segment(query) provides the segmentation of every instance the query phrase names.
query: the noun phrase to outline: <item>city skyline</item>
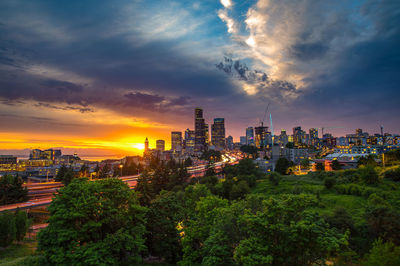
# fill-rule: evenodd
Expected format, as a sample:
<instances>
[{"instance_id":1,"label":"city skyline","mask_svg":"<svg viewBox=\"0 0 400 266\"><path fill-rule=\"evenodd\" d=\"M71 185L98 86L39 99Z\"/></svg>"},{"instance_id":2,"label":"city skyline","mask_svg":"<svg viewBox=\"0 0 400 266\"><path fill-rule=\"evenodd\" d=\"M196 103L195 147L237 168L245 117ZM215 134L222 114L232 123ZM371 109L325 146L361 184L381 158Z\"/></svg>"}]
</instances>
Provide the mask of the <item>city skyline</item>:
<instances>
[{"instance_id":1,"label":"city skyline","mask_svg":"<svg viewBox=\"0 0 400 266\"><path fill-rule=\"evenodd\" d=\"M237 1L226 0L197 2L175 1L123 1L116 3L101 1L83 3L38 1L1 1L0 6L0 149L3 154L10 150L62 147L69 151L102 154L138 154L142 153L144 138L149 137L151 147L155 148L156 140L165 140L165 146L170 147L171 131L185 132L187 128L194 130L193 111L196 106L203 107L205 123L209 125L209 136L214 118L224 118L226 138L231 135L237 143L247 127L257 127L267 105L274 120L274 133L278 136L282 127L290 134L294 127L300 126L304 129L326 127L343 127L329 130L334 136L352 134L358 127L371 134L380 133L380 124L389 133L400 133L399 73L399 16L396 12L400 4L395 1L372 2L368 1L324 3L312 1L293 3L289 1Z\"/></svg>"}]
</instances>

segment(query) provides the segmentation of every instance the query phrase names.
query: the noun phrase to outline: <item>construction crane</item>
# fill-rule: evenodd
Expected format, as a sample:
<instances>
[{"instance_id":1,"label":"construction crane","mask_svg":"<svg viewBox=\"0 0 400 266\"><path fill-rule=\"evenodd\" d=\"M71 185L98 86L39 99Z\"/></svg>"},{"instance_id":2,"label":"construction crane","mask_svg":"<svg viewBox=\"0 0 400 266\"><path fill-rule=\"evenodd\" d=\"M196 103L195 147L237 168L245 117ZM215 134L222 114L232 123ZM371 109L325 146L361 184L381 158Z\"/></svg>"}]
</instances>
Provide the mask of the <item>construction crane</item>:
<instances>
[{"instance_id":1,"label":"construction crane","mask_svg":"<svg viewBox=\"0 0 400 266\"><path fill-rule=\"evenodd\" d=\"M264 113L264 115L261 121L261 118L260 121L260 126L263 127L265 119L266 119L266 117L269 107L270 103L268 103L266 109Z\"/></svg>"}]
</instances>

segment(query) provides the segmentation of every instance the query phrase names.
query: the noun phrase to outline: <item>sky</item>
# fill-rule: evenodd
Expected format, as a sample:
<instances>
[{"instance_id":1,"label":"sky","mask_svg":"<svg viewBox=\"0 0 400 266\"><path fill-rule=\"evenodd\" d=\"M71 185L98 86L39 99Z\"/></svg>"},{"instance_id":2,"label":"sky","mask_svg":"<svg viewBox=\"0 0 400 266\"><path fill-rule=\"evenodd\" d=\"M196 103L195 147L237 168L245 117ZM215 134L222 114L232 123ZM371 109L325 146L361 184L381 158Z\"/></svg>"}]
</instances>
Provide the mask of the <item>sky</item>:
<instances>
[{"instance_id":1,"label":"sky","mask_svg":"<svg viewBox=\"0 0 400 266\"><path fill-rule=\"evenodd\" d=\"M339 136L361 128L371 133L378 133L382 124L386 132L400 133L400 1L392 0L383 1L257 0L223 0L179 1L173 0L83 1L1 0L0 5L0 148L2 153L15 152L20 149L62 147L69 152L75 151L79 154L116 154L127 155L140 153L145 137L149 138L151 147L155 147L155 139L165 139L169 147L171 132L194 128L194 107L202 107L208 125L217 117L225 117L226 135L232 135L237 142L247 127L259 125L269 104L265 123L269 125L269 112L272 116L275 135L282 129L292 132L292 127L339 127L324 131Z\"/></svg>"}]
</instances>

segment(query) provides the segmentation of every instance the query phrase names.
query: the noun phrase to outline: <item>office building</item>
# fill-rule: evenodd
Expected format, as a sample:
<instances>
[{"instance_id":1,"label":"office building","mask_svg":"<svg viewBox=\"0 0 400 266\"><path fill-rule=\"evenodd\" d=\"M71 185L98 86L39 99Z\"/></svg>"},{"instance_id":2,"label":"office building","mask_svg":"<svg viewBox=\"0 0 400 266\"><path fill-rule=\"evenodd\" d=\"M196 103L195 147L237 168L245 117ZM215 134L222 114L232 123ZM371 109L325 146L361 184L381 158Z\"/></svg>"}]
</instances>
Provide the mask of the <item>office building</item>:
<instances>
[{"instance_id":1,"label":"office building","mask_svg":"<svg viewBox=\"0 0 400 266\"><path fill-rule=\"evenodd\" d=\"M174 131L175 132L171 132L171 150L176 151L181 151L182 149L182 132Z\"/></svg>"},{"instance_id":2,"label":"office building","mask_svg":"<svg viewBox=\"0 0 400 266\"><path fill-rule=\"evenodd\" d=\"M222 150L225 149L225 131L224 118L216 118L215 117L214 122L211 127L211 142L214 147L218 150Z\"/></svg>"},{"instance_id":3,"label":"office building","mask_svg":"<svg viewBox=\"0 0 400 266\"><path fill-rule=\"evenodd\" d=\"M165 141L163 140L156 140L156 150L160 152L164 152L165 150Z\"/></svg>"},{"instance_id":4,"label":"office building","mask_svg":"<svg viewBox=\"0 0 400 266\"><path fill-rule=\"evenodd\" d=\"M196 108L195 111L195 151L198 152L202 152L206 150L206 128L205 121L203 117L203 110L200 108Z\"/></svg>"},{"instance_id":5,"label":"office building","mask_svg":"<svg viewBox=\"0 0 400 266\"><path fill-rule=\"evenodd\" d=\"M253 127L249 127L247 128L246 129L246 139L247 145L254 145L254 129Z\"/></svg>"},{"instance_id":6,"label":"office building","mask_svg":"<svg viewBox=\"0 0 400 266\"><path fill-rule=\"evenodd\" d=\"M233 150L234 147L233 138L232 136L228 136L226 139L226 148L229 150Z\"/></svg>"},{"instance_id":7,"label":"office building","mask_svg":"<svg viewBox=\"0 0 400 266\"><path fill-rule=\"evenodd\" d=\"M17 157L10 155L0 155L0 164L17 164Z\"/></svg>"},{"instance_id":8,"label":"office building","mask_svg":"<svg viewBox=\"0 0 400 266\"><path fill-rule=\"evenodd\" d=\"M243 145L247 145L246 136L240 136L240 145L242 146Z\"/></svg>"},{"instance_id":9,"label":"office building","mask_svg":"<svg viewBox=\"0 0 400 266\"><path fill-rule=\"evenodd\" d=\"M318 129L316 128L310 128L309 131L309 144L315 146L317 145L318 139Z\"/></svg>"},{"instance_id":10,"label":"office building","mask_svg":"<svg viewBox=\"0 0 400 266\"><path fill-rule=\"evenodd\" d=\"M184 147L185 151L190 153L194 152L195 142L195 131L193 130L188 129L185 131L184 142Z\"/></svg>"}]
</instances>

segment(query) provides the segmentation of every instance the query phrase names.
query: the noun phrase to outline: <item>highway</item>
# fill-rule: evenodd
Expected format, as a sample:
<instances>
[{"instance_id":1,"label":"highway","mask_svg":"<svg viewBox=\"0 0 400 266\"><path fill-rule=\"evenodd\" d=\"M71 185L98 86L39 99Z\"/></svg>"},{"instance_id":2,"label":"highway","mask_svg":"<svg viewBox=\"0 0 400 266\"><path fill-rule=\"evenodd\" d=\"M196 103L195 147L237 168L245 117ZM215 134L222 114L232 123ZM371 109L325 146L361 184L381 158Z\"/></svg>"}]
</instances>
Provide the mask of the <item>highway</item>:
<instances>
[{"instance_id":1,"label":"highway","mask_svg":"<svg viewBox=\"0 0 400 266\"><path fill-rule=\"evenodd\" d=\"M43 183L28 183L23 185L28 188L28 192L29 200L26 202L19 203L0 206L0 212L9 211L13 211L17 209L29 209L37 207L49 205L50 204L55 193L57 193L57 190L63 186L63 184L59 182L45 182ZM233 165L238 163L238 160L242 157L237 155L223 154L223 161L212 164L216 171L221 170L224 164L229 164ZM195 177L200 177L204 175L207 168L207 164L200 164L200 165L189 167L187 169L192 178ZM137 178L141 175L139 174L135 175L118 177L124 182L132 189L136 186Z\"/></svg>"}]
</instances>

